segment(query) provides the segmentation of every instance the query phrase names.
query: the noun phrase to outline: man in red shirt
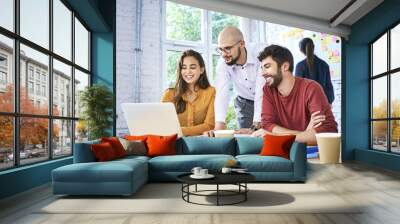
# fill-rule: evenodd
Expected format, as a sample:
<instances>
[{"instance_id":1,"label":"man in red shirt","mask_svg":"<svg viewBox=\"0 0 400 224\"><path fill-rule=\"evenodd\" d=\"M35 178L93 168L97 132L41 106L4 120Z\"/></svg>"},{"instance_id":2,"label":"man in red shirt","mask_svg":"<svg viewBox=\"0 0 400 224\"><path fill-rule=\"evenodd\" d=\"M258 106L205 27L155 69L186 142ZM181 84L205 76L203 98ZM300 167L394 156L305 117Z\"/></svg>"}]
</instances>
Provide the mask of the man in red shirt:
<instances>
[{"instance_id":1,"label":"man in red shirt","mask_svg":"<svg viewBox=\"0 0 400 224\"><path fill-rule=\"evenodd\" d=\"M296 135L296 141L303 142L310 144L316 144L316 139L315 134L321 132L337 132L337 124L334 119L329 102L320 85L316 81L293 76L293 57L290 51L286 48L276 45L270 45L261 52L258 57L262 67L262 76L266 79L266 83L263 89L263 97L261 119L263 128L253 133L253 136L263 136L267 133L278 135Z\"/></svg>"}]
</instances>

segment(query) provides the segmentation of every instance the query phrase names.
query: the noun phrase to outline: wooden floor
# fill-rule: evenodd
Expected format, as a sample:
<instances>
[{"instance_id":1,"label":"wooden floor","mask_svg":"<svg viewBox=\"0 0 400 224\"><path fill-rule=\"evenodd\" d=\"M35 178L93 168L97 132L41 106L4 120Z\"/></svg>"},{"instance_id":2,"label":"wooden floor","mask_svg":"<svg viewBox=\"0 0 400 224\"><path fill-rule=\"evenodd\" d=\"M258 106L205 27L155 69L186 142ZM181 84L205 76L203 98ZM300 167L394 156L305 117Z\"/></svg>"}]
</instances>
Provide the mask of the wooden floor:
<instances>
[{"instance_id":1,"label":"wooden floor","mask_svg":"<svg viewBox=\"0 0 400 224\"><path fill-rule=\"evenodd\" d=\"M115 224L154 224L158 223L169 224L191 223L196 224L217 224L224 223L233 224L244 223L248 224L263 223L302 223L306 224L319 223L359 223L400 224L400 174L391 172L357 163L349 163L333 165L324 165L313 162L309 165L308 182L319 184L349 202L362 202L366 204L361 213L351 214L233 214L113 214L37 214L32 212L53 200L49 184L0 202L0 223L23 223L36 224L65 223L79 223L90 224L94 223ZM314 203L322 203L317 201Z\"/></svg>"}]
</instances>

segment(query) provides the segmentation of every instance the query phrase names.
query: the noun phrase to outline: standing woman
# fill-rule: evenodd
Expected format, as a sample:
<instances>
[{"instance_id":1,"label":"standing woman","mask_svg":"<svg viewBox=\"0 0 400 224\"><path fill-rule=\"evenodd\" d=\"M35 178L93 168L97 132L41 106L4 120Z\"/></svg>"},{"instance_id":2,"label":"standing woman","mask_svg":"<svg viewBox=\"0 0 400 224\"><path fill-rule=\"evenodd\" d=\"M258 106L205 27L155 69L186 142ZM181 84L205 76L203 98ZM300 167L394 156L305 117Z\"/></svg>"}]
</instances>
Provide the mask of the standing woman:
<instances>
[{"instance_id":1,"label":"standing woman","mask_svg":"<svg viewBox=\"0 0 400 224\"><path fill-rule=\"evenodd\" d=\"M330 105L334 100L334 92L331 80L329 65L323 60L318 57L314 54L314 44L311 38L305 38L300 41L299 45L300 51L307 57L296 65L295 74L297 76L314 80L318 82L322 87Z\"/></svg>"},{"instance_id":2,"label":"standing woman","mask_svg":"<svg viewBox=\"0 0 400 224\"><path fill-rule=\"evenodd\" d=\"M207 76L204 61L201 54L193 50L185 50L181 56L177 69L177 80L174 88L170 88L166 90L162 98L162 102L170 102L174 103L182 130L184 136L202 135L206 131L213 130L215 125L214 102L216 92L214 87L210 86Z\"/></svg>"}]
</instances>

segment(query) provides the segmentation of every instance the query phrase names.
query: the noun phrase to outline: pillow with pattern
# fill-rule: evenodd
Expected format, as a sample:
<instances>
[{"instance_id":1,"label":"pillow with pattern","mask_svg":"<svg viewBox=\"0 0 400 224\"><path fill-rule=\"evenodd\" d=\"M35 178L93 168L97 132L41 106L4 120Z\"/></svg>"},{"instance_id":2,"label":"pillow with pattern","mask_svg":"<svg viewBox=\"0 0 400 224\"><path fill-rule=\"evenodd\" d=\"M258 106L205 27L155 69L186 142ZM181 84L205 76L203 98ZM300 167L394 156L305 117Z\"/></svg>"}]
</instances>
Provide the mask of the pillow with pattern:
<instances>
[{"instance_id":1,"label":"pillow with pattern","mask_svg":"<svg viewBox=\"0 0 400 224\"><path fill-rule=\"evenodd\" d=\"M122 145L125 150L127 155L133 155L142 156L146 156L147 154L147 150L144 142L140 140L127 140L123 138L119 138L120 141Z\"/></svg>"}]
</instances>

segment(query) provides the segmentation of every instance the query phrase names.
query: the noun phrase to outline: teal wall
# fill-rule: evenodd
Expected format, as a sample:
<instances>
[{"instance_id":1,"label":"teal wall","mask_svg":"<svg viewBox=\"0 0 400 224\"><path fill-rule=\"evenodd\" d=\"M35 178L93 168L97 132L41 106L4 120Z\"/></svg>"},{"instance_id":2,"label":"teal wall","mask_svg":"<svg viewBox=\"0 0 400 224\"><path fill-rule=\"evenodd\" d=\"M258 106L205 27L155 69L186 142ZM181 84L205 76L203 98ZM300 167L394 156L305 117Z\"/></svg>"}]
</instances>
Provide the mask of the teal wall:
<instances>
[{"instance_id":1,"label":"teal wall","mask_svg":"<svg viewBox=\"0 0 400 224\"><path fill-rule=\"evenodd\" d=\"M92 76L93 74L92 80L93 84L98 83L108 86L115 96L114 71L114 37L113 33L92 33ZM111 135L115 135L115 125L112 126L114 127L110 127L109 131ZM115 114L113 118L115 122ZM115 105L114 110L115 112Z\"/></svg>"},{"instance_id":2,"label":"teal wall","mask_svg":"<svg viewBox=\"0 0 400 224\"><path fill-rule=\"evenodd\" d=\"M72 157L49 161L43 163L30 165L0 172L0 199L25 191L38 186L42 185L51 181L51 171L56 168L62 166L72 163Z\"/></svg>"},{"instance_id":3,"label":"teal wall","mask_svg":"<svg viewBox=\"0 0 400 224\"><path fill-rule=\"evenodd\" d=\"M344 98L343 96L345 110L344 115L344 131L343 154L343 159L348 160L353 160L353 159L375 165L381 166L388 169L397 170L399 166L392 162L396 160L399 165L400 163L399 157L393 155L389 160L387 155L382 156L382 153L369 150L369 136L370 132L369 115L369 107L370 103L369 92L369 48L368 44L393 25L400 21L400 0L386 0L372 11L361 19L351 27L351 34L348 41L344 42L345 67Z\"/></svg>"},{"instance_id":4,"label":"teal wall","mask_svg":"<svg viewBox=\"0 0 400 224\"><path fill-rule=\"evenodd\" d=\"M92 32L91 70L93 74L92 79L93 83L102 83L108 85L114 93L115 87L115 68L114 64L115 60L115 0L90 0L86 1L76 0L66 0L71 6L80 16ZM22 192L47 183L51 181L51 171L56 168L62 166L72 163L72 157L49 161L8 170L4 171L0 171L0 199ZM113 127L110 127L110 132L114 131ZM115 114L113 120L115 121Z\"/></svg>"}]
</instances>

